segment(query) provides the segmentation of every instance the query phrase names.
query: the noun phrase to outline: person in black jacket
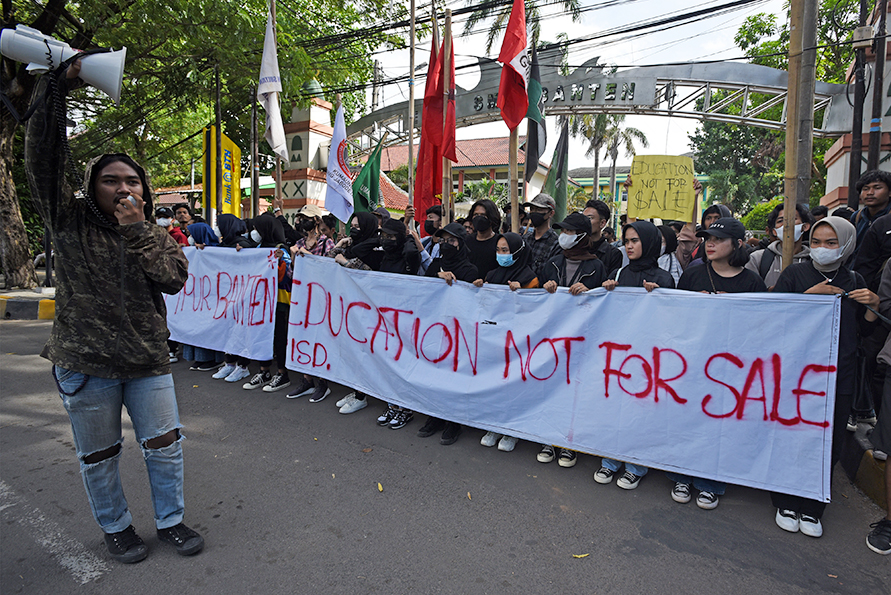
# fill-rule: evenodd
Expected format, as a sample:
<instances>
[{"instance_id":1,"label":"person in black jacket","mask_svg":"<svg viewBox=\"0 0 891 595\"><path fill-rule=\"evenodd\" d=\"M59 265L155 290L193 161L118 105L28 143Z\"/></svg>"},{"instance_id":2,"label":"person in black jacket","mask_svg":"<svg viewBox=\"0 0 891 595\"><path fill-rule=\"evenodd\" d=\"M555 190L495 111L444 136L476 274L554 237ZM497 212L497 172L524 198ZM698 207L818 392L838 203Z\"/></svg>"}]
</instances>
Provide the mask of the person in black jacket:
<instances>
[{"instance_id":1,"label":"person in black jacket","mask_svg":"<svg viewBox=\"0 0 891 595\"><path fill-rule=\"evenodd\" d=\"M600 286L606 279L606 266L591 251L591 221L581 213L571 213L562 222L554 224L553 228L562 230L557 240L562 251L548 261L542 268L540 280L545 290L553 294L558 287L568 287L570 292L575 295Z\"/></svg>"},{"instance_id":2,"label":"person in black jacket","mask_svg":"<svg viewBox=\"0 0 891 595\"><path fill-rule=\"evenodd\" d=\"M856 249L856 231L854 225L843 218L832 216L815 223L811 231L811 260L791 265L785 269L777 281L774 293L843 294L839 329L835 403L833 415L831 458L832 469L840 457L847 416L851 410L857 365L857 348L860 338L871 334L877 323L877 315L866 306L878 311L880 304L879 297L867 288L867 284L861 275L847 268L844 264ZM821 521L826 503L786 494L772 493L770 498L777 510L775 520L779 527L790 532L801 532L811 537L820 537L823 531Z\"/></svg>"},{"instance_id":3,"label":"person in black jacket","mask_svg":"<svg viewBox=\"0 0 891 595\"><path fill-rule=\"evenodd\" d=\"M623 260L622 252L614 246L610 242L604 235L604 231L610 220L610 210L606 203L598 199L588 200L582 213L590 220L592 229L591 242L591 250L604 264L609 278L621 267Z\"/></svg>"},{"instance_id":4,"label":"person in black jacket","mask_svg":"<svg viewBox=\"0 0 891 595\"><path fill-rule=\"evenodd\" d=\"M456 281L463 281L472 284L478 276L478 269L469 259L470 254L465 242L467 235L463 225L458 223L451 223L434 233L440 240L440 255L432 261L426 272L426 277L438 277L442 279L450 286ZM441 429L443 430L440 442L443 446L455 443L461 430L461 425L454 422L444 420L430 416L423 427L419 430L418 436L423 438L431 436Z\"/></svg>"}]
</instances>

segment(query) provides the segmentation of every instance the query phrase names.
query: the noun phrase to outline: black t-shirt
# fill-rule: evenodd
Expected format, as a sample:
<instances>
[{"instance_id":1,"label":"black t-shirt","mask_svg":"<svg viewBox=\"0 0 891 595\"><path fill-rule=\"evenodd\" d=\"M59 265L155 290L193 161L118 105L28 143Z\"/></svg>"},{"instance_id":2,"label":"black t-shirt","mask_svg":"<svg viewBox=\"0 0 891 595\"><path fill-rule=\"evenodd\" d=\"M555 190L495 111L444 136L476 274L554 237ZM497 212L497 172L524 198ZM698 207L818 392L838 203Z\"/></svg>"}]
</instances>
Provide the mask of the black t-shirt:
<instances>
[{"instance_id":1,"label":"black t-shirt","mask_svg":"<svg viewBox=\"0 0 891 595\"><path fill-rule=\"evenodd\" d=\"M479 241L473 237L467 237L465 241L470 253L469 261L477 267L479 278L485 279L488 272L498 267L496 255L496 247L498 236L496 235L487 240Z\"/></svg>"},{"instance_id":2,"label":"black t-shirt","mask_svg":"<svg viewBox=\"0 0 891 595\"><path fill-rule=\"evenodd\" d=\"M731 293L764 292L768 290L758 274L746 269L733 277L722 277L713 270L710 263L704 263L699 265L688 267L681 276L677 285L677 289L692 291L706 291L710 293L721 292Z\"/></svg>"}]
</instances>

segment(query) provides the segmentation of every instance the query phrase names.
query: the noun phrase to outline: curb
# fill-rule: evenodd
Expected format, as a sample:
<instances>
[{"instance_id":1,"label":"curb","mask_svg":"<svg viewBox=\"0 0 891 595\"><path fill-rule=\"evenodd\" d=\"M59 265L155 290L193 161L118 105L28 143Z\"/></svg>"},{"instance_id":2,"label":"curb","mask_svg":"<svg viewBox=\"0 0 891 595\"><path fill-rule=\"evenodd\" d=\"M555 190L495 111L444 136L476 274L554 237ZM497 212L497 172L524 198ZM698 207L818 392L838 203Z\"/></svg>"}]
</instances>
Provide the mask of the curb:
<instances>
[{"instance_id":1,"label":"curb","mask_svg":"<svg viewBox=\"0 0 891 595\"><path fill-rule=\"evenodd\" d=\"M55 299L29 299L17 298L10 296L0 296L0 319L7 320L53 320L55 315Z\"/></svg>"}]
</instances>

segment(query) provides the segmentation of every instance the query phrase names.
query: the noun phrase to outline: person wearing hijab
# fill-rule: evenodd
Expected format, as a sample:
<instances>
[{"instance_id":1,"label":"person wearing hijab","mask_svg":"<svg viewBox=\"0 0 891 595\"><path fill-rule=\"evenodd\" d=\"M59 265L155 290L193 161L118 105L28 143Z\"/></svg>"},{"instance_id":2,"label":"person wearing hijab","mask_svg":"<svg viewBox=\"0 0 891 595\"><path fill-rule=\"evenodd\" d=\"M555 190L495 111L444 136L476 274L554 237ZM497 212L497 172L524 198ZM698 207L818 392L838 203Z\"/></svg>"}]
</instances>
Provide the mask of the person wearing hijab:
<instances>
[{"instance_id":1,"label":"person wearing hijab","mask_svg":"<svg viewBox=\"0 0 891 595\"><path fill-rule=\"evenodd\" d=\"M225 213L220 215L217 219L217 225L220 237L220 247L233 248L237 251L253 247L252 243L245 235L247 228L244 221L232 214ZM224 365L211 377L215 379L223 379L227 382L232 383L240 381L249 376L249 359L233 354L225 353L224 358Z\"/></svg>"},{"instance_id":2,"label":"person wearing hijab","mask_svg":"<svg viewBox=\"0 0 891 595\"><path fill-rule=\"evenodd\" d=\"M601 286L610 291L617 287L643 287L649 292L659 287L672 289L676 286L670 274L658 266L658 259L663 247L663 234L657 227L648 221L637 221L626 225L623 229L623 243L630 263L617 271L616 279L605 280ZM624 461L625 473L616 481L619 487L626 490L632 490L638 487L641 479L648 471L647 467ZM593 478L599 484L609 484L621 468L624 462L603 457L600 470L595 472Z\"/></svg>"},{"instance_id":3,"label":"person wearing hijab","mask_svg":"<svg viewBox=\"0 0 891 595\"><path fill-rule=\"evenodd\" d=\"M680 278L683 272L680 262L677 258L676 253L678 246L678 240L677 233L673 227L668 225L663 225L658 227L663 237L661 254L658 260L658 266L669 273L672 277L676 285Z\"/></svg>"},{"instance_id":4,"label":"person wearing hijab","mask_svg":"<svg viewBox=\"0 0 891 595\"><path fill-rule=\"evenodd\" d=\"M217 351L196 346L182 344L183 358L187 360L195 360L189 370L196 371L213 371L218 369L224 360L223 354ZM207 223L199 222L194 222L188 225L188 243L201 250L206 246L218 246L219 242L213 230Z\"/></svg>"},{"instance_id":5,"label":"person wearing hijab","mask_svg":"<svg viewBox=\"0 0 891 595\"><path fill-rule=\"evenodd\" d=\"M259 236L259 247L275 249L274 255L278 262L277 281L277 298L273 344L274 359L267 362L260 362L260 369L250 380L241 386L246 390L254 390L262 387L263 392L274 392L290 386L289 373L285 366L287 350L287 336L290 305L290 293L292 281L292 267L290 255L286 245L286 238L280 221L270 213L266 212L251 220L253 237ZM274 376L271 372L271 365L276 362L279 370Z\"/></svg>"},{"instance_id":6,"label":"person wearing hijab","mask_svg":"<svg viewBox=\"0 0 891 595\"><path fill-rule=\"evenodd\" d=\"M202 249L206 246L219 246L219 240L211 227L206 223L193 223L188 226L189 236L189 244Z\"/></svg>"},{"instance_id":7,"label":"person wearing hijab","mask_svg":"<svg viewBox=\"0 0 891 595\"><path fill-rule=\"evenodd\" d=\"M878 311L880 304L879 296L869 290L864 278L844 265L856 249L856 231L854 225L841 217L830 216L816 223L811 229L810 260L789 265L779 277L774 288L774 293L842 294L836 381L836 393L833 417L831 457L831 470L840 458L847 417L853 404L853 389L857 372L857 348L861 337L871 335L877 323L877 315L866 306ZM820 537L823 531L821 521L826 503L785 494L771 493L771 499L776 511L775 521L780 528L790 532L801 532L811 537Z\"/></svg>"},{"instance_id":8,"label":"person wearing hijab","mask_svg":"<svg viewBox=\"0 0 891 595\"><path fill-rule=\"evenodd\" d=\"M426 277L437 277L444 280L450 286L456 281L461 281L473 283L478 276L478 268L468 260L470 255L465 242L467 235L463 225L456 223L450 223L434 233L440 240L440 256L433 259L426 272ZM461 431L461 425L451 421L444 420L430 416L417 435L422 438L431 436L443 429L440 444L449 445L456 442Z\"/></svg>"},{"instance_id":9,"label":"person wearing hijab","mask_svg":"<svg viewBox=\"0 0 891 595\"><path fill-rule=\"evenodd\" d=\"M530 251L521 235L513 232L507 232L498 236L496 244L496 258L499 266L488 273L484 279L478 279L473 283L478 287L482 287L484 283L503 285L508 285L513 291L521 288L528 289L540 287L539 281L530 265Z\"/></svg>"},{"instance_id":10,"label":"person wearing hijab","mask_svg":"<svg viewBox=\"0 0 891 595\"><path fill-rule=\"evenodd\" d=\"M360 258L347 259L344 255L345 249L351 245L361 243L375 236L378 232L379 220L374 214L367 212L360 212L355 214L350 223L350 235L340 240L326 256L334 259L337 263L346 268L361 270L372 270ZM355 390L336 402L335 405L341 414L351 414L367 407L367 395L361 391ZM290 398L296 398L310 393L314 385L300 387L286 396Z\"/></svg>"},{"instance_id":11,"label":"person wearing hijab","mask_svg":"<svg viewBox=\"0 0 891 595\"><path fill-rule=\"evenodd\" d=\"M520 289L530 289L540 287L539 281L530 265L531 257L531 250L521 235L512 232L508 232L497 236L496 249L497 268L490 271L485 278L474 281L474 286L481 287L486 283L490 284L507 285L513 291ZM481 439L480 444L486 447L491 447L497 444L500 451L509 452L514 449L518 441L516 437L504 435L489 431Z\"/></svg>"}]
</instances>

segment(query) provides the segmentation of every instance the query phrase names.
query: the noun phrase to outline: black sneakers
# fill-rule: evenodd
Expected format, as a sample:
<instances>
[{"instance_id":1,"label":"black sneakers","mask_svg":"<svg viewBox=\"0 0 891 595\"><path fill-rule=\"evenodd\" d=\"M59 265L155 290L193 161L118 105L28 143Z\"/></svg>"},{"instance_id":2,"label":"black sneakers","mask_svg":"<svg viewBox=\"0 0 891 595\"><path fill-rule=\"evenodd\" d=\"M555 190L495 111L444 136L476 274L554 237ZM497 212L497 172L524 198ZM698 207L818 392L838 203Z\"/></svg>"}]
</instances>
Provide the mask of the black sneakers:
<instances>
[{"instance_id":1,"label":"black sneakers","mask_svg":"<svg viewBox=\"0 0 891 595\"><path fill-rule=\"evenodd\" d=\"M417 436L423 438L429 437L442 430L445 426L445 422L441 419L430 416L422 428L418 431Z\"/></svg>"},{"instance_id":2,"label":"black sneakers","mask_svg":"<svg viewBox=\"0 0 891 595\"><path fill-rule=\"evenodd\" d=\"M160 540L171 544L175 547L178 554L185 556L196 554L202 550L204 546L204 539L199 534L182 523L169 528L157 530L157 535Z\"/></svg>"},{"instance_id":3,"label":"black sneakers","mask_svg":"<svg viewBox=\"0 0 891 595\"><path fill-rule=\"evenodd\" d=\"M441 437L440 444L445 445L450 445L456 442L463 426L459 424L449 421L445 423L445 428Z\"/></svg>"},{"instance_id":4,"label":"black sneakers","mask_svg":"<svg viewBox=\"0 0 891 595\"><path fill-rule=\"evenodd\" d=\"M130 564L139 562L145 559L148 554L148 549L141 538L137 535L132 525L123 531L104 535L105 543L111 557L117 561L126 564Z\"/></svg>"}]
</instances>

